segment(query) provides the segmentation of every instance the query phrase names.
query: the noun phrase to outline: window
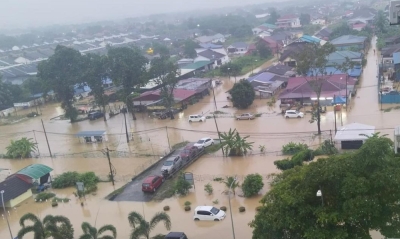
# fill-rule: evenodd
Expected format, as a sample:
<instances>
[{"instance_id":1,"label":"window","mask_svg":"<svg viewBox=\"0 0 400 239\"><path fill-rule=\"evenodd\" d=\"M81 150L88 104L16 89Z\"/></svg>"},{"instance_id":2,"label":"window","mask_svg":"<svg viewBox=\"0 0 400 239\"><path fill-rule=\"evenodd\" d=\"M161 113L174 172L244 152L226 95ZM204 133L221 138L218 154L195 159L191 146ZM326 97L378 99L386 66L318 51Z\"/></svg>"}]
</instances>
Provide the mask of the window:
<instances>
[{"instance_id":1,"label":"window","mask_svg":"<svg viewBox=\"0 0 400 239\"><path fill-rule=\"evenodd\" d=\"M197 211L197 214L200 215L207 215L205 216L211 215L211 213L207 211Z\"/></svg>"}]
</instances>

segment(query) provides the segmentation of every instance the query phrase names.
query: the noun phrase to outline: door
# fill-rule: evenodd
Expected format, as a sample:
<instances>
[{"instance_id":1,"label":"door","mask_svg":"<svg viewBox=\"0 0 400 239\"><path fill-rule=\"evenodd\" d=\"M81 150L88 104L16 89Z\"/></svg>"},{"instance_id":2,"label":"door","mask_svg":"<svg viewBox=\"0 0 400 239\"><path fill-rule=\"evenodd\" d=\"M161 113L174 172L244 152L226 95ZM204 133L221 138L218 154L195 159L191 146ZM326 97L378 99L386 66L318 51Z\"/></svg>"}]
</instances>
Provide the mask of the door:
<instances>
[{"instance_id":1,"label":"door","mask_svg":"<svg viewBox=\"0 0 400 239\"><path fill-rule=\"evenodd\" d=\"M353 141L341 141L341 148L344 149L358 149L362 146L363 142L362 140L357 140Z\"/></svg>"}]
</instances>

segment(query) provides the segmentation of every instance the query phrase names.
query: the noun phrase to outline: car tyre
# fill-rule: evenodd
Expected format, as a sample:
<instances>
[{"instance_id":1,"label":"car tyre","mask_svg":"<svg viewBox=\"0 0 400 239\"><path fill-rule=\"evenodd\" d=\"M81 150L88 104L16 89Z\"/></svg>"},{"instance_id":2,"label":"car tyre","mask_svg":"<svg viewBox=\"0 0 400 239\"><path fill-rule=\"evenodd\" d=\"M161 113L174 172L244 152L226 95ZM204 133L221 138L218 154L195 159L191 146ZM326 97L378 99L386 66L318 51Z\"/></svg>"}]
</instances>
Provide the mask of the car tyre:
<instances>
[{"instance_id":1,"label":"car tyre","mask_svg":"<svg viewBox=\"0 0 400 239\"><path fill-rule=\"evenodd\" d=\"M199 122L202 122L202 120L199 120Z\"/></svg>"},{"instance_id":2,"label":"car tyre","mask_svg":"<svg viewBox=\"0 0 400 239\"><path fill-rule=\"evenodd\" d=\"M189 120L189 124L190 123L193 121Z\"/></svg>"},{"instance_id":3,"label":"car tyre","mask_svg":"<svg viewBox=\"0 0 400 239\"><path fill-rule=\"evenodd\" d=\"M193 220L198 221L199 221L199 218L196 218Z\"/></svg>"},{"instance_id":4,"label":"car tyre","mask_svg":"<svg viewBox=\"0 0 400 239\"><path fill-rule=\"evenodd\" d=\"M286 116L287 120L289 117L290 116Z\"/></svg>"},{"instance_id":5,"label":"car tyre","mask_svg":"<svg viewBox=\"0 0 400 239\"><path fill-rule=\"evenodd\" d=\"M214 145L214 142L212 142L211 145Z\"/></svg>"},{"instance_id":6,"label":"car tyre","mask_svg":"<svg viewBox=\"0 0 400 239\"><path fill-rule=\"evenodd\" d=\"M301 116L296 117L299 118L301 118Z\"/></svg>"},{"instance_id":7,"label":"car tyre","mask_svg":"<svg viewBox=\"0 0 400 239\"><path fill-rule=\"evenodd\" d=\"M219 221L219 219L214 219L214 221Z\"/></svg>"}]
</instances>

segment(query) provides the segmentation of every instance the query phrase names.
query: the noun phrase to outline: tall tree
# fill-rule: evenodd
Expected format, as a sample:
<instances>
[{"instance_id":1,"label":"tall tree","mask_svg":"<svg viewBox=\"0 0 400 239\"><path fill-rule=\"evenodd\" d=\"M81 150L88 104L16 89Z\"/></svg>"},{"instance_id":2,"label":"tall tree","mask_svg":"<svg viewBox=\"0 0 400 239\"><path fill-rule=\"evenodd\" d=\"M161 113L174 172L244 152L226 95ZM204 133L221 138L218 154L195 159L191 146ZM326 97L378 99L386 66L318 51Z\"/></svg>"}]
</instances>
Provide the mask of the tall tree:
<instances>
[{"instance_id":1,"label":"tall tree","mask_svg":"<svg viewBox=\"0 0 400 239\"><path fill-rule=\"evenodd\" d=\"M174 90L178 82L180 73L178 66L167 57L161 57L159 58L154 58L151 62L150 74L151 78L155 80L157 84L161 86L160 91L161 89L161 97L166 110L172 111L171 110L175 103L174 96ZM172 120L174 117L171 111L171 118Z\"/></svg>"},{"instance_id":2,"label":"tall tree","mask_svg":"<svg viewBox=\"0 0 400 239\"><path fill-rule=\"evenodd\" d=\"M385 15L385 14L381 9L377 14L374 19L374 23L375 27L374 26L375 31L379 34L383 34L387 32L389 24L388 19Z\"/></svg>"},{"instance_id":3,"label":"tall tree","mask_svg":"<svg viewBox=\"0 0 400 239\"><path fill-rule=\"evenodd\" d=\"M133 120L136 120L136 117L134 113L134 106L131 97L132 91L133 93L135 87L139 87L145 85L147 82L146 76L145 78L147 60L141 53L138 49L134 49L126 47L121 47L117 48L110 48L108 51L108 55L110 70L110 77L114 82L123 86L124 97L128 110L131 112Z\"/></svg>"},{"instance_id":4,"label":"tall tree","mask_svg":"<svg viewBox=\"0 0 400 239\"><path fill-rule=\"evenodd\" d=\"M48 215L41 221L37 216L32 213L27 213L21 217L19 223L22 227L18 233L18 238L21 239L25 238L25 236L32 233L34 239L45 239L49 238L58 239L72 239L74 231L73 227L69 219L63 216L56 216ZM30 224L26 224L27 221Z\"/></svg>"},{"instance_id":5,"label":"tall tree","mask_svg":"<svg viewBox=\"0 0 400 239\"><path fill-rule=\"evenodd\" d=\"M0 108L5 107L9 107L13 105L12 99L12 95L10 90L8 86L8 84L4 83L1 78L3 77L0 74Z\"/></svg>"},{"instance_id":6,"label":"tall tree","mask_svg":"<svg viewBox=\"0 0 400 239\"><path fill-rule=\"evenodd\" d=\"M304 78L310 86L316 95L316 109L315 114L310 121L310 123L317 122L318 134L321 134L321 128L320 123L321 119L320 114L320 98L323 85L324 85L331 76L326 74L326 69L328 62L327 56L335 51L335 47L328 43L326 45L320 46L316 44L309 44L296 56L297 72L300 75L304 76ZM311 76L306 76L311 73Z\"/></svg>"},{"instance_id":7,"label":"tall tree","mask_svg":"<svg viewBox=\"0 0 400 239\"><path fill-rule=\"evenodd\" d=\"M183 54L184 52L185 57L194 58L197 56L196 50L194 49L199 48L199 45L195 42L189 39L186 39L184 43L184 49Z\"/></svg>"},{"instance_id":8,"label":"tall tree","mask_svg":"<svg viewBox=\"0 0 400 239\"><path fill-rule=\"evenodd\" d=\"M250 224L253 229L253 239L302 238L371 238L370 231L374 230L378 231L386 238L395 238L400 237L400 220L398 216L400 212L400 206L398 202L400 195L400 176L400 160L394 156L393 143L390 139L375 135L365 141L362 147L356 152L331 156L302 166L287 170L273 178L271 190L261 199L262 206L255 218ZM320 197L315 196L318 190L322 191Z\"/></svg>"},{"instance_id":9,"label":"tall tree","mask_svg":"<svg viewBox=\"0 0 400 239\"><path fill-rule=\"evenodd\" d=\"M108 98L105 94L104 82L107 78L108 72L108 60L107 56L101 56L97 54L89 54L83 56L83 62L84 68L82 76L82 81L88 84L91 89L95 99L97 105L101 106L103 110L104 114L104 121L106 121L105 107L108 103Z\"/></svg>"},{"instance_id":10,"label":"tall tree","mask_svg":"<svg viewBox=\"0 0 400 239\"><path fill-rule=\"evenodd\" d=\"M82 69L81 68L82 64L81 63L82 57L79 51L64 46L58 45L55 50L55 53L46 60L39 63L37 76L43 81L43 85L53 90L62 104L61 105L65 111L66 117L70 118L71 122L74 122L77 116L77 110L73 107L74 85L80 82Z\"/></svg>"},{"instance_id":11,"label":"tall tree","mask_svg":"<svg viewBox=\"0 0 400 239\"><path fill-rule=\"evenodd\" d=\"M222 181L221 181L225 186L227 188L230 190L232 190L232 192L235 196L235 189L240 186L238 181L232 176L228 176Z\"/></svg>"},{"instance_id":12,"label":"tall tree","mask_svg":"<svg viewBox=\"0 0 400 239\"><path fill-rule=\"evenodd\" d=\"M246 80L242 80L239 82L234 84L233 88L229 91L233 104L233 106L241 109L245 109L249 107L253 102L255 98L255 94L253 86Z\"/></svg>"},{"instance_id":13,"label":"tall tree","mask_svg":"<svg viewBox=\"0 0 400 239\"><path fill-rule=\"evenodd\" d=\"M272 51L271 50L264 41L263 39L259 38L258 39L255 45L256 45L256 49L258 54L260 57L265 59L271 56L272 55ZM277 44L276 46L277 50L276 52L278 52L279 45Z\"/></svg>"},{"instance_id":14,"label":"tall tree","mask_svg":"<svg viewBox=\"0 0 400 239\"><path fill-rule=\"evenodd\" d=\"M82 230L84 234L79 237L79 239L116 239L117 235L117 233L116 228L112 225L105 225L101 227L98 229L94 227L88 223L87 222L83 222L81 226ZM102 235L106 232L110 232L112 234L110 235Z\"/></svg>"},{"instance_id":15,"label":"tall tree","mask_svg":"<svg viewBox=\"0 0 400 239\"><path fill-rule=\"evenodd\" d=\"M48 93L45 91L48 91L43 84L43 83L39 78L35 77L31 77L29 78L23 82L22 86L32 95L33 95L41 93Z\"/></svg>"},{"instance_id":16,"label":"tall tree","mask_svg":"<svg viewBox=\"0 0 400 239\"><path fill-rule=\"evenodd\" d=\"M275 8L271 8L269 12L270 16L268 18L267 23L271 24L275 24L280 16L277 12Z\"/></svg>"},{"instance_id":17,"label":"tall tree","mask_svg":"<svg viewBox=\"0 0 400 239\"><path fill-rule=\"evenodd\" d=\"M163 236L159 234L153 237L150 237L150 232L161 222L163 222L166 229L169 230L171 229L171 221L169 215L164 212L159 212L154 215L150 220L151 221L146 221L144 217L140 214L134 211L128 215L128 220L130 224L133 229L131 235L130 234L130 239L139 239L144 237L144 238L148 239L153 238L151 239L158 238L164 238Z\"/></svg>"},{"instance_id":18,"label":"tall tree","mask_svg":"<svg viewBox=\"0 0 400 239\"><path fill-rule=\"evenodd\" d=\"M24 137L18 140L11 140L10 145L6 147L7 153L6 152L6 157L14 159L19 158L29 158L31 157L31 153L37 151L37 144L33 142L31 138L28 138Z\"/></svg>"},{"instance_id":19,"label":"tall tree","mask_svg":"<svg viewBox=\"0 0 400 239\"><path fill-rule=\"evenodd\" d=\"M252 149L253 142L248 142L247 139L250 136L241 137L239 133L238 133L235 128L234 130L230 129L228 132L220 133L220 136L222 141L221 146L224 150L225 155L228 156L241 156L246 155L248 151Z\"/></svg>"},{"instance_id":20,"label":"tall tree","mask_svg":"<svg viewBox=\"0 0 400 239\"><path fill-rule=\"evenodd\" d=\"M311 21L311 16L309 14L303 13L300 16L300 23L302 26L309 25Z\"/></svg>"}]
</instances>

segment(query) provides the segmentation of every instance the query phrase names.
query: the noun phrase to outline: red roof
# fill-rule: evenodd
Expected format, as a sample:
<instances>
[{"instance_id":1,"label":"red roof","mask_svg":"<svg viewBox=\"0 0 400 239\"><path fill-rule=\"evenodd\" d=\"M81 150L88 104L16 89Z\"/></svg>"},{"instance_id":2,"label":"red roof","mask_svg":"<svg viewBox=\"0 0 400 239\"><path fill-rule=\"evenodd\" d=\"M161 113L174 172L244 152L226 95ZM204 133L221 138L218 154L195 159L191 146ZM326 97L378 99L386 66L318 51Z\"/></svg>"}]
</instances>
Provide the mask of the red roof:
<instances>
[{"instance_id":1,"label":"red roof","mask_svg":"<svg viewBox=\"0 0 400 239\"><path fill-rule=\"evenodd\" d=\"M183 100L187 99L196 94L196 91L192 90L180 89L174 89L173 94L175 99L178 100Z\"/></svg>"},{"instance_id":2,"label":"red roof","mask_svg":"<svg viewBox=\"0 0 400 239\"><path fill-rule=\"evenodd\" d=\"M175 100L180 101L185 100L191 97L196 94L196 91L192 90L180 89L174 89L173 93L174 97ZM161 91L159 90L154 90L152 91L148 91L143 93L139 96L133 99L135 101L148 100L151 99L147 96L153 96L152 99L152 100L156 100L156 98L160 99Z\"/></svg>"},{"instance_id":3,"label":"red roof","mask_svg":"<svg viewBox=\"0 0 400 239\"><path fill-rule=\"evenodd\" d=\"M271 45L276 45L277 43L275 40L268 36L266 36L261 39L263 40L267 43Z\"/></svg>"}]
</instances>

